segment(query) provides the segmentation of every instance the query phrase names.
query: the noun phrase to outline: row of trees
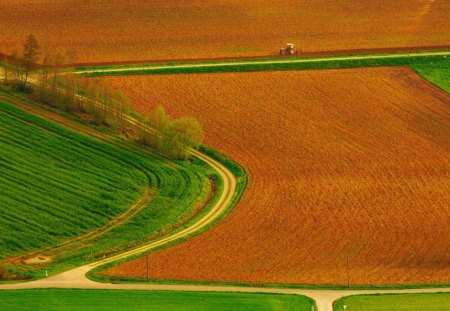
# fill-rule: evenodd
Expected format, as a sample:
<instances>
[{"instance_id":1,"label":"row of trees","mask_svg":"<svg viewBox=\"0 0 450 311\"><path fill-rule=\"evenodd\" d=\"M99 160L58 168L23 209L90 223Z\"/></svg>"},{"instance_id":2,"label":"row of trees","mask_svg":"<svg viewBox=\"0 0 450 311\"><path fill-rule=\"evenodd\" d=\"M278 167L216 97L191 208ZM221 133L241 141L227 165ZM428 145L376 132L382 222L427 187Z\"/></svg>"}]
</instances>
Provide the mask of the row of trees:
<instances>
[{"instance_id":1,"label":"row of trees","mask_svg":"<svg viewBox=\"0 0 450 311\"><path fill-rule=\"evenodd\" d=\"M172 158L185 159L189 157L189 149L198 147L203 142L203 131L201 125L196 119L183 117L178 119L171 119L166 113L163 107L159 106L154 112L146 116L140 116L135 113L137 122L130 122L129 111L129 100L123 92L97 79L76 77L72 76L65 65L67 61L71 62L75 61L73 53L62 54L45 52L40 59L41 53L39 44L34 36L30 35L25 43L22 57L16 52L9 58L5 56L4 77L5 83L30 94L35 100L66 112L89 115L90 121L96 124L109 126L118 132L132 130L132 136L141 143L157 149L162 153ZM34 68L38 69L38 74L33 74L30 80L30 70ZM33 89L26 83L30 81L34 84ZM36 63L41 59L41 65Z\"/></svg>"},{"instance_id":2,"label":"row of trees","mask_svg":"<svg viewBox=\"0 0 450 311\"><path fill-rule=\"evenodd\" d=\"M126 119L129 109L129 101L126 95L120 90L112 88L111 86L96 79L78 78L69 76L59 77L55 83L53 79L47 79L43 73L39 80L39 84L35 87L32 95L34 99L40 102L66 112L78 114L84 114L93 124L109 126L118 132L124 131L126 123Z\"/></svg>"},{"instance_id":3,"label":"row of trees","mask_svg":"<svg viewBox=\"0 0 450 311\"><path fill-rule=\"evenodd\" d=\"M177 119L171 119L167 114L162 106L158 106L154 112L144 117L140 117L138 123L134 125L140 143L153 147L169 157L173 158L186 159L190 157L190 148L197 148L202 144L204 136L202 128L197 119L185 117Z\"/></svg>"}]
</instances>

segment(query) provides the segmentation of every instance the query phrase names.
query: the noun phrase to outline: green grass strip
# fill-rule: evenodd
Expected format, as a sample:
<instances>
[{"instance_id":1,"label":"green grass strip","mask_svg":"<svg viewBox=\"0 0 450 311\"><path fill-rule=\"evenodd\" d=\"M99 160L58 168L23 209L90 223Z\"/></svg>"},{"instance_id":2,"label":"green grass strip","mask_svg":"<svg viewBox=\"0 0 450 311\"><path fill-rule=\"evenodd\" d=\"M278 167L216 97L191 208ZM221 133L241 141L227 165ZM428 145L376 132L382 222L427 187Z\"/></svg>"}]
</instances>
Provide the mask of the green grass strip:
<instances>
[{"instance_id":1,"label":"green grass strip","mask_svg":"<svg viewBox=\"0 0 450 311\"><path fill-rule=\"evenodd\" d=\"M360 295L345 297L335 302L334 309L336 311L361 311L359 310L369 311L446 311L450 310L450 293L428 293L424 294L406 294L372 295Z\"/></svg>"},{"instance_id":2,"label":"green grass strip","mask_svg":"<svg viewBox=\"0 0 450 311\"><path fill-rule=\"evenodd\" d=\"M124 311L128 310L137 311L167 311L245 311L288 311L292 310L301 311L310 311L313 301L303 296L293 295L234 293L194 292L116 290L21 290L19 291L0 291L0 310L5 311L31 310L52 311L76 311L80 310L87 311Z\"/></svg>"}]
</instances>

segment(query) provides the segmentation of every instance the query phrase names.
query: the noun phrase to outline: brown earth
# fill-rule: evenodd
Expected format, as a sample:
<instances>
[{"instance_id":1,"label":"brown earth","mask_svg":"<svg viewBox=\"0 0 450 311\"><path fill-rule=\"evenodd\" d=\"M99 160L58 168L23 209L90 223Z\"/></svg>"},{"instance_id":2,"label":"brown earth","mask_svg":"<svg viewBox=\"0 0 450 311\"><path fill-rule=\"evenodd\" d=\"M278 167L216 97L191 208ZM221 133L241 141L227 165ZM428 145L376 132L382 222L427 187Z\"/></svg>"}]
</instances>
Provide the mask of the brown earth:
<instances>
[{"instance_id":1,"label":"brown earth","mask_svg":"<svg viewBox=\"0 0 450 311\"><path fill-rule=\"evenodd\" d=\"M446 0L360 0L342 1L320 0L282 0L265 1L243 0L218 0L202 1L180 0L155 1L135 0L101 0L97 1L81 0L75 2L67 0L53 1L45 0L0 1L0 52L11 53L14 48L20 48L28 33L35 33L43 48L64 51L74 50L79 55L75 61L85 63L149 60L265 55L272 55L278 53L279 48L289 42L294 42L305 52L421 46L450 45L450 2Z\"/></svg>"},{"instance_id":2,"label":"brown earth","mask_svg":"<svg viewBox=\"0 0 450 311\"><path fill-rule=\"evenodd\" d=\"M149 255L149 276L153 279L210 281L321 284L347 284L346 261L348 256L350 284L394 284L450 282L450 95L430 84L406 68L373 68L363 69L288 72L231 73L216 74L118 77L103 78L115 86L123 88L133 100L135 109L146 113L162 103L173 116L191 115L200 119L204 127L207 144L231 156L247 169L251 178L250 186L243 199L220 224L182 244ZM139 259L107 270L107 275L146 277L146 259Z\"/></svg>"}]
</instances>

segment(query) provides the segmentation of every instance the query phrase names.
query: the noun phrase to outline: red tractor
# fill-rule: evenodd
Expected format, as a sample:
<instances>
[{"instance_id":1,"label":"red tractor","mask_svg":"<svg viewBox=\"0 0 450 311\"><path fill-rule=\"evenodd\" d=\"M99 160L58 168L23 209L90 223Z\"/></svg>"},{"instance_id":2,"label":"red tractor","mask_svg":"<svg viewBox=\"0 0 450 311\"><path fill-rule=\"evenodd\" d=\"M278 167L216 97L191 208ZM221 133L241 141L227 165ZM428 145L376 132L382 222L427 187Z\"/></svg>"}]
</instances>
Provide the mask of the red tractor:
<instances>
[{"instance_id":1,"label":"red tractor","mask_svg":"<svg viewBox=\"0 0 450 311\"><path fill-rule=\"evenodd\" d=\"M280 49L280 55L299 55L301 52L301 50L297 49L293 43L288 43L286 47Z\"/></svg>"}]
</instances>

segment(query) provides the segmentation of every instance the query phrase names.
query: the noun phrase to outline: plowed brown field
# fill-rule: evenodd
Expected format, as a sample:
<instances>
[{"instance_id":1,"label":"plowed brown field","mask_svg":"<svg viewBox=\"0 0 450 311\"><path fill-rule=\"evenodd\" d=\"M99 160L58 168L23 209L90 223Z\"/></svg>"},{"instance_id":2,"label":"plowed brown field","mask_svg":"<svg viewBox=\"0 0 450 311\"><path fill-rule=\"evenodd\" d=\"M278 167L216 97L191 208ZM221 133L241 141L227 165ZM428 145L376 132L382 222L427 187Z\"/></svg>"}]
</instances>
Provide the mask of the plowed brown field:
<instances>
[{"instance_id":1,"label":"plowed brown field","mask_svg":"<svg viewBox=\"0 0 450 311\"><path fill-rule=\"evenodd\" d=\"M389 47L450 45L450 0L351 0L343 1L321 0L275 0L267 1L245 0L214 0L204 1L182 0L79 0L75 2L71 0L16 0L12 1L0 1L0 52L10 53L14 47L20 48L28 33L35 33L42 46L51 45L56 49L78 51L78 62L117 61L254 55L271 55L278 52L280 47L291 41L306 51L313 51Z\"/></svg>"},{"instance_id":2,"label":"plowed brown field","mask_svg":"<svg viewBox=\"0 0 450 311\"><path fill-rule=\"evenodd\" d=\"M153 279L318 284L347 284L346 259L348 255L350 284L430 283L428 282L450 282L450 95L441 91L405 68L378 68L328 71L274 72L122 77L105 78L115 86L123 87L134 101L135 108L143 112L151 110L158 104L163 104L173 116L191 115L200 119L204 126L207 144L231 156L247 168L251 177L251 185L243 199L222 222L210 230L182 244L149 255L149 277ZM107 270L107 275L145 277L147 260L139 259Z\"/></svg>"}]
</instances>

